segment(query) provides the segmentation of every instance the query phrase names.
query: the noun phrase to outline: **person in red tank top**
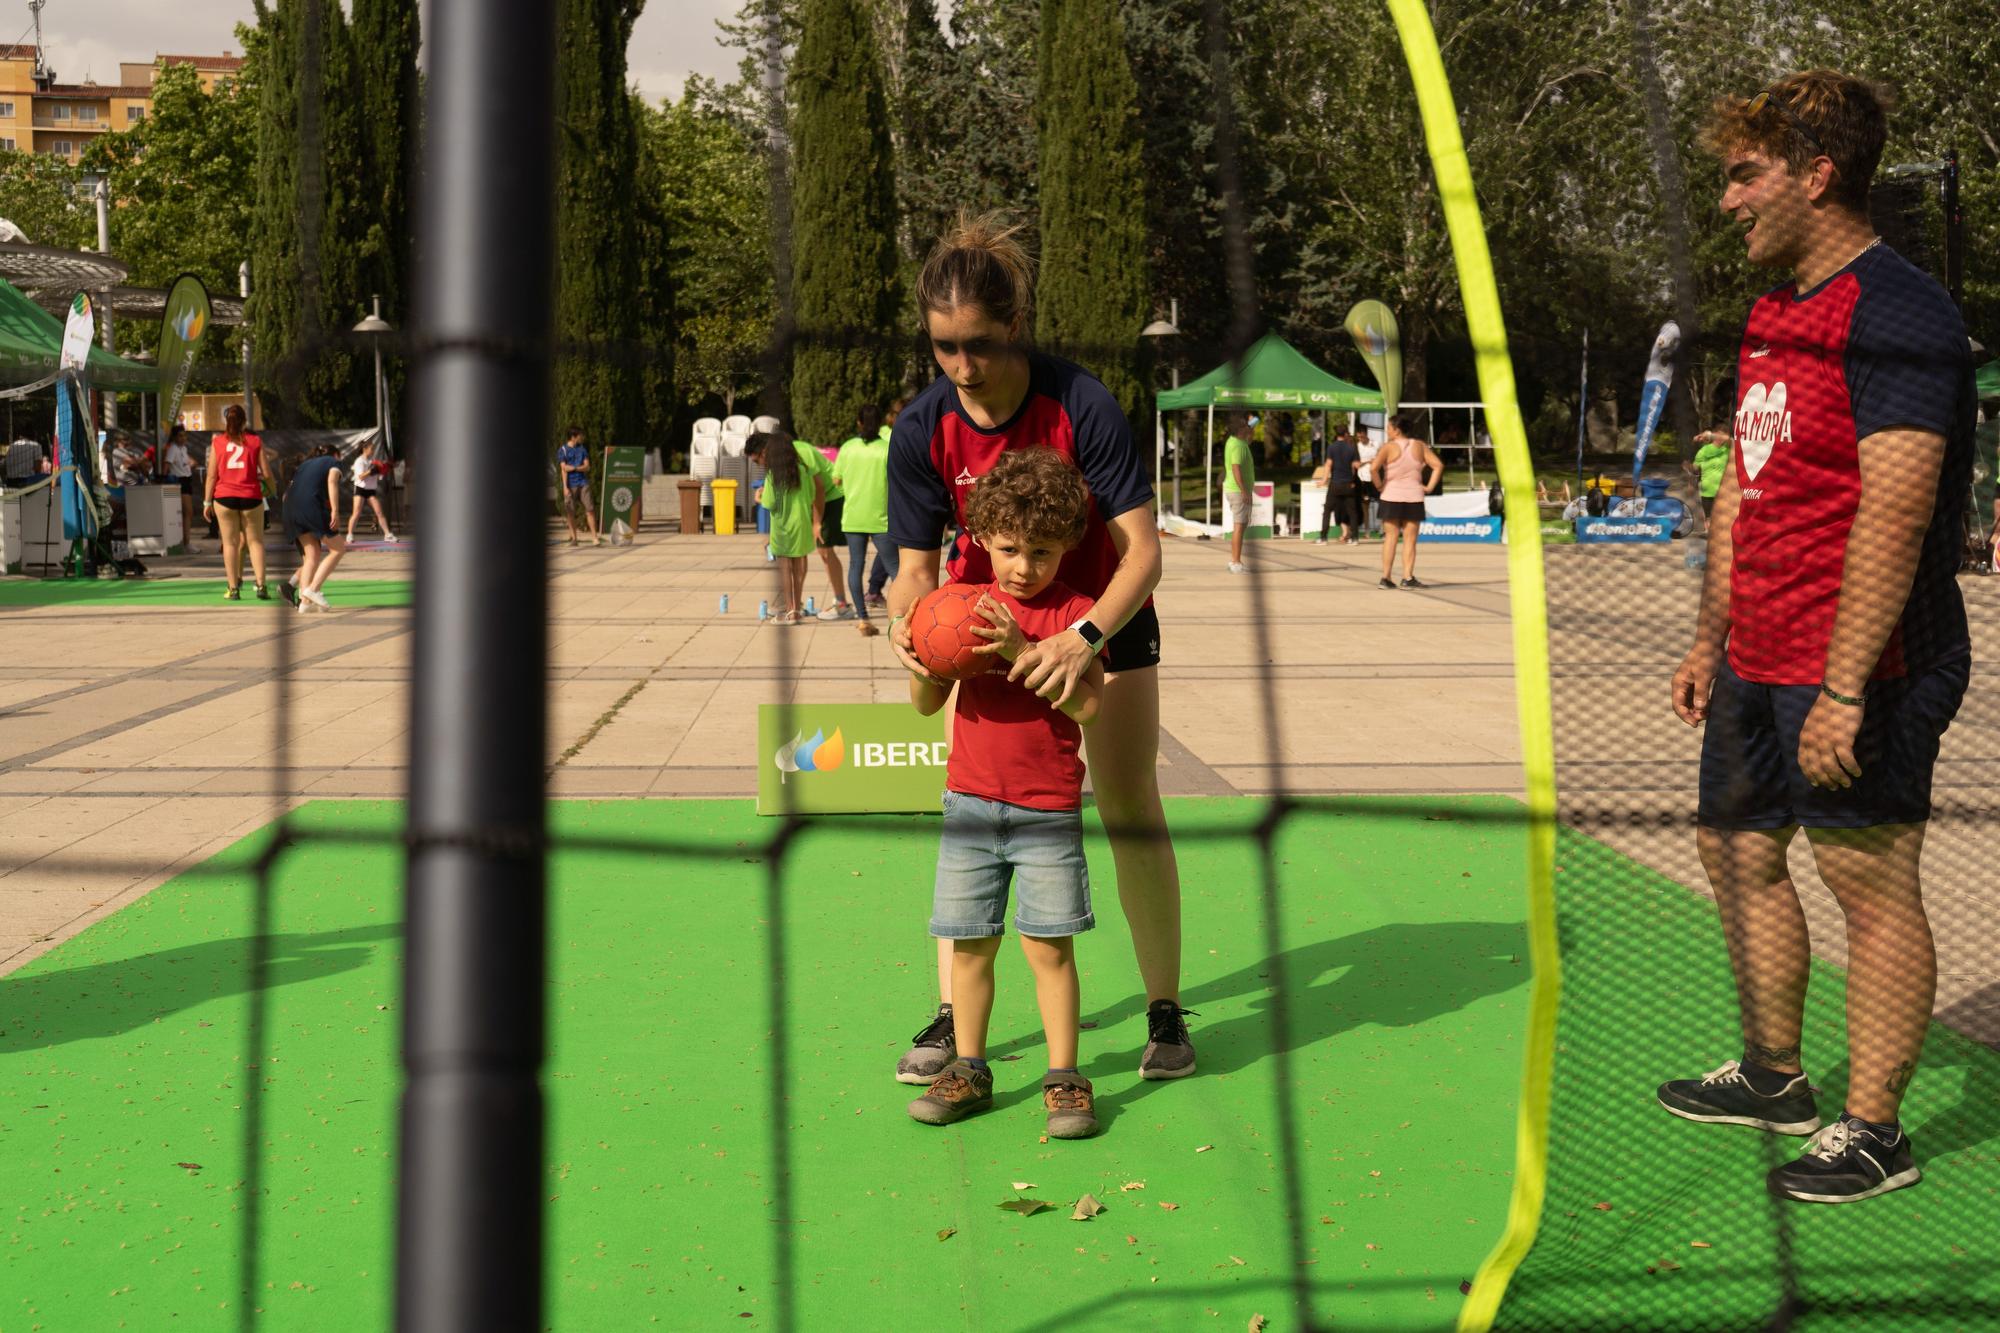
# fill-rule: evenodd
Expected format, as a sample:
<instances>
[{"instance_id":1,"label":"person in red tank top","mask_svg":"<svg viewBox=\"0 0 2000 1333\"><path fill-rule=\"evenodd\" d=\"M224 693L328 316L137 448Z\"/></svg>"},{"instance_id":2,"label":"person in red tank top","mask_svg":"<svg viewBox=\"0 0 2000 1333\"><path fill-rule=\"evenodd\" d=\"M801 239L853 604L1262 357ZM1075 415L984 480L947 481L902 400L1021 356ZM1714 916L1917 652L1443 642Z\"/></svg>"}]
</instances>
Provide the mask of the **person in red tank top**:
<instances>
[{"instance_id":1,"label":"person in red tank top","mask_svg":"<svg viewBox=\"0 0 2000 1333\"><path fill-rule=\"evenodd\" d=\"M1971 467L1972 365L1962 322L1944 288L1882 244L1868 218L1869 185L1887 137L1884 91L1831 69L1789 75L1756 95L1718 100L1703 137L1725 173L1720 207L1742 226L1749 261L1793 275L1753 307L1741 346L1732 463L1715 498L1695 644L1670 683L1674 712L1703 731L1696 826L1699 853L1717 899L1741 1010L1742 1056L1701 1077L1661 1084L1660 1105L1684 1119L1814 1135L1801 1157L1768 1173L1769 1192L1799 1202L1846 1203L1875 1197L1921 1179L1898 1112L1925 1043L1938 972L1919 874L1935 759L1969 680L1970 641L1955 575ZM1818 872L1844 912L1849 959L1846 1105L1825 1127L1802 1063L1803 1013L1811 955L1807 924L1788 869L1788 846L1804 827Z\"/></svg>"},{"instance_id":2,"label":"person in red tank top","mask_svg":"<svg viewBox=\"0 0 2000 1333\"><path fill-rule=\"evenodd\" d=\"M264 494L276 486L259 436L246 430L244 408L233 404L224 410L225 431L210 440L207 459L204 518L215 521L219 530L227 580L225 600L239 600L245 549L249 553L259 600L268 600L263 539Z\"/></svg>"},{"instance_id":3,"label":"person in red tank top","mask_svg":"<svg viewBox=\"0 0 2000 1333\"><path fill-rule=\"evenodd\" d=\"M916 304L941 375L899 415L891 435L888 528L899 553L889 637L899 661L915 670L905 614L938 583L945 525L962 510L977 481L1012 450L1049 446L1076 464L1091 495L1086 532L1059 569L1060 580L1094 600L1068 631L1029 645L1012 673L1038 695L1060 706L1099 658L1105 673L1102 722L1086 740L1095 796L1114 855L1120 896L1148 1003L1140 1072L1145 1079L1172 1079L1193 1073L1196 1058L1179 1003L1181 939L1180 878L1158 785L1160 628L1150 597L1161 576L1161 553L1150 488L1123 412L1107 389L1085 370L1027 345L1034 282L1032 263L1017 239L1020 228L998 216L960 217L934 247L918 277ZM939 945L939 1008L896 1067L899 1082L925 1083L951 1060L951 958ZM974 583L990 578L988 552L961 534L948 559L952 577Z\"/></svg>"},{"instance_id":4,"label":"person in red tank top","mask_svg":"<svg viewBox=\"0 0 2000 1333\"><path fill-rule=\"evenodd\" d=\"M952 950L953 1033L956 1055L908 1110L921 1123L948 1124L994 1105L985 1045L994 996L994 965L1005 923L1010 881L1015 895L1015 927L1032 970L1049 1053L1043 1091L1049 1137L1080 1138L1097 1132L1092 1085L1077 1069L1080 1004L1073 937L1094 925L1082 838L1081 728L1097 717L1104 672L1095 660L1061 701L1050 701L997 669L957 682L931 933ZM1063 556L1085 535L1089 497L1077 470L1053 449L1008 451L978 483L966 507L967 526L991 561L993 577L978 605L988 658L1018 665L1032 643L1065 633L1091 601L1056 581ZM950 684L913 670L911 700L928 717L951 701Z\"/></svg>"}]
</instances>

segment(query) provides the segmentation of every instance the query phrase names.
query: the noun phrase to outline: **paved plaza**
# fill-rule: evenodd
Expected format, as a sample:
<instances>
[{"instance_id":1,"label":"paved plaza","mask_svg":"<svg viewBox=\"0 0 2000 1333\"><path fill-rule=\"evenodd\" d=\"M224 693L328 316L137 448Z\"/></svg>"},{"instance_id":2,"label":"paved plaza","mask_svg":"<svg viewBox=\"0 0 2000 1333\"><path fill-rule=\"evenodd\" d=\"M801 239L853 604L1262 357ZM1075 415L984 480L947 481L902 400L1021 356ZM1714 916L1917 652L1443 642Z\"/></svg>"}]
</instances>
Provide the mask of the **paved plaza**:
<instances>
[{"instance_id":1,"label":"paved plaza","mask_svg":"<svg viewBox=\"0 0 2000 1333\"><path fill-rule=\"evenodd\" d=\"M304 801L325 798L398 798L404 793L411 626L408 606L361 607L302 617L279 604L223 603L208 605L64 605L0 608L11 669L0 687L0 968L9 971ZM1522 793L1504 547L1429 544L1421 554L1422 591L1378 589L1379 547L1259 542L1254 577L1228 574L1226 544L1168 538L1158 603L1163 625L1161 787L1167 795L1370 794L1421 800L1432 794ZM759 703L903 701L905 681L883 638L863 638L851 622L760 626L755 610L775 577L755 534L686 536L652 523L633 547L551 546L550 794L570 798L746 797L755 794L754 715ZM1698 584L1674 547L1548 550L1559 771L1565 816L1633 858L1701 891L1688 819L1699 740L1666 710L1667 679L1684 649ZM1959 1029L2000 1044L2000 967L1993 963L1996 890L1981 849L1993 847L1994 670L2000 639L2000 582L1968 580L1978 663L1966 709L1947 737L1929 869L1941 956L1940 1015ZM1839 921L1800 844L1793 861L1823 954L1841 960ZM354 552L327 589L338 609L342 580L409 578L413 559L408 548ZM217 578L214 556L155 561L162 577ZM653 483L649 512L670 513L671 483ZM807 588L824 603L828 587L816 561Z\"/></svg>"}]
</instances>

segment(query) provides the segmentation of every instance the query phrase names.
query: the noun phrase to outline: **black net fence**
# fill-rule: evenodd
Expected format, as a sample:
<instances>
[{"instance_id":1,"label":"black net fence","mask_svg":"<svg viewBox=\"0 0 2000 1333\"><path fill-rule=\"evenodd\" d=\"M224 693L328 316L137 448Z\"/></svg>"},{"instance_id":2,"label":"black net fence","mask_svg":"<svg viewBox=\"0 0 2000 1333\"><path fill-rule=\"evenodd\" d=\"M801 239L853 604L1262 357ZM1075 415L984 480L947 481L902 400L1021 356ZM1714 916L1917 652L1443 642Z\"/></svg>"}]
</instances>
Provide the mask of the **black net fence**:
<instances>
[{"instance_id":1,"label":"black net fence","mask_svg":"<svg viewBox=\"0 0 2000 1333\"><path fill-rule=\"evenodd\" d=\"M746 587L782 613L795 594L764 538L652 527L594 568L551 560L551 377L664 363L657 340L554 337L549 210L562 135L549 102L551 5L433 6L419 263L425 312L401 335L307 333L251 356L283 395L382 349L410 412L414 599L326 621L306 597L257 639L243 727L277 760L233 775L286 811L265 829L11 980L13 1053L99 1037L126 1043L106 1065L61 1052L30 1071L13 1111L54 1173L64 1134L35 1116L72 1097L97 1154L16 1221L22 1273L58 1273L52 1216L157 1213L133 1239L156 1273L130 1275L97 1230L90 1277L21 1296L23 1327L101 1326L129 1291L133 1326L316 1327L335 1319L412 1328L830 1326L840 1320L947 1318L978 1328L1137 1327L1593 1329L2000 1327L1992 1146L2000 1131L2000 990L1991 965L1993 696L1992 461L1954 301L1968 264L1943 163L1887 171L1870 205L1887 245L1838 258L1812 300L1761 302L1740 328L1689 339L1669 418L1688 443L1644 465L1613 447L1535 466L1516 406L1488 401L1510 552L1422 594L1444 610L1378 659L1343 657L1377 571L1266 538L1238 576L1219 556L1227 531L1171 530L1162 561L1201 567L1159 611L1158 656L1106 689L1105 715L1142 739L1083 741L1093 787L1079 828L1108 942L1079 954L1081 1071L1095 1080L1104 1151L1079 1168L1049 1141L1025 966L1003 949L991 1046L995 1113L919 1142L889 1070L941 1042L922 910L941 832L934 815L818 813L811 781L889 759L835 710L906 697L894 658L835 653L811 630L714 620L706 606ZM1223 367L1222 416L1252 397L1241 368L1283 303L1259 284L1241 148L1225 5L1181 15L1208 53L1222 336L1178 350L1186 367ZM779 317L766 348L759 439L789 448L800 350L908 359L910 344L799 320L788 299L794 176L782 100L797 39L773 9L764 47ZM300 327L320 330L330 82L322 0L297 4ZM327 699L359 674L388 687L367 716L409 709L407 757L377 764L380 802L311 803L326 775ZM1473 712L1514 739L1430 790L1396 786L1419 713ZM569 800L570 761L621 719L648 718L629 768L698 803ZM1480 394L1512 386L1492 270L1459 214L1449 220ZM1422 8L1394 6L1446 207L1474 205L1455 108L1425 95ZM1421 683L1324 735L1293 736L1298 700L1366 677ZM1793 150L1829 113L1785 91L1743 123ZM1751 257L1819 247L1811 216L1777 201ZM1697 732L1669 707L1697 634L1712 634L1685 704L1716 690ZM1231 736L1205 759L1181 743L1163 695ZM194 1200L124 1182L171 1148ZM1202 1062L1188 1081L1134 1072L1185 1039ZM1079 365L1138 363L1130 346L1051 340ZM1719 432L1720 491L1702 483L1689 426ZM778 782L747 819L739 754ZM668 781L646 744L706 750ZM1353 515L1370 536L1384 517L1381 477ZM7 772L45 763L68 742L14 754ZM124 863L100 856L59 871L110 875Z\"/></svg>"}]
</instances>

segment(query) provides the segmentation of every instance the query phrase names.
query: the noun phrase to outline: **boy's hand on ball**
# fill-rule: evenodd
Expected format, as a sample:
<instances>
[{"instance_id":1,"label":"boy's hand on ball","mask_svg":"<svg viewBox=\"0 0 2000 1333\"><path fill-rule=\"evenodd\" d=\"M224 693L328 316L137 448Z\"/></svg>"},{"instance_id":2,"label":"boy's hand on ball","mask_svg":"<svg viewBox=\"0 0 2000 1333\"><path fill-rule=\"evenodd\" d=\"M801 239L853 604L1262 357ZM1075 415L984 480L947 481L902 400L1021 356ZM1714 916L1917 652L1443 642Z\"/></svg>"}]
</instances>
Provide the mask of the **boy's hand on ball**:
<instances>
[{"instance_id":1,"label":"boy's hand on ball","mask_svg":"<svg viewBox=\"0 0 2000 1333\"><path fill-rule=\"evenodd\" d=\"M933 675L920 664L913 654L913 641L907 616L892 618L889 634L892 650L901 664L914 675L926 682L944 689L950 689L950 683Z\"/></svg>"},{"instance_id":2,"label":"boy's hand on ball","mask_svg":"<svg viewBox=\"0 0 2000 1333\"><path fill-rule=\"evenodd\" d=\"M970 625L971 633L989 641L986 645L973 651L983 654L996 654L1011 662L1015 661L1028 645L1028 641L1018 622L1006 607L989 596L981 597L976 607L978 614L988 622L988 626Z\"/></svg>"}]
</instances>

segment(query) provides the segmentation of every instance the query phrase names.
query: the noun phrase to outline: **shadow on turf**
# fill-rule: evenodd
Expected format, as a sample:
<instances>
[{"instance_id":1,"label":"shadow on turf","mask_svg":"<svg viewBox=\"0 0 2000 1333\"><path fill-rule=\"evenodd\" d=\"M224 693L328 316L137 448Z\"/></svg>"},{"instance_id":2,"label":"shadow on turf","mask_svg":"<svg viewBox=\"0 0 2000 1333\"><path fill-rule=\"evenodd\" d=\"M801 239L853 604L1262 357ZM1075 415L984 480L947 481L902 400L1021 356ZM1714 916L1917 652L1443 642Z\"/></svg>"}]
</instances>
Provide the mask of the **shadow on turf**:
<instances>
[{"instance_id":1,"label":"shadow on turf","mask_svg":"<svg viewBox=\"0 0 2000 1333\"><path fill-rule=\"evenodd\" d=\"M72 968L11 974L0 981L0 1055L129 1033L175 1012L250 990L252 938L245 936ZM328 932L279 933L269 936L268 989L314 980L359 968L368 962L378 941L400 938L401 925L383 924Z\"/></svg>"},{"instance_id":2,"label":"shadow on turf","mask_svg":"<svg viewBox=\"0 0 2000 1333\"><path fill-rule=\"evenodd\" d=\"M1281 957L1289 997L1287 1050L1297 1050L1363 1026L1410 1027L1458 1010L1479 999L1527 984L1525 927L1519 922L1459 922L1389 925L1289 949ZM1271 987L1276 971L1267 963L1256 963L1184 991L1182 1005L1196 1011L1244 996L1255 996L1252 1012L1216 1022L1190 1024L1202 1074L1234 1073L1274 1054ZM1083 1034L1084 1073L1095 1080L1131 1071L1143 1052L1144 995L1133 995L1084 1016L1100 1026ZM993 1059L1041 1046L1040 1034L1025 1034L992 1047ZM1100 1043L1114 1032L1137 1043L1108 1049ZM1144 1082L1120 1098L1127 1102L1162 1085Z\"/></svg>"}]
</instances>

